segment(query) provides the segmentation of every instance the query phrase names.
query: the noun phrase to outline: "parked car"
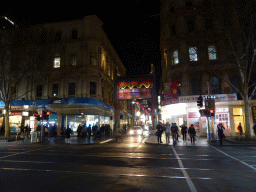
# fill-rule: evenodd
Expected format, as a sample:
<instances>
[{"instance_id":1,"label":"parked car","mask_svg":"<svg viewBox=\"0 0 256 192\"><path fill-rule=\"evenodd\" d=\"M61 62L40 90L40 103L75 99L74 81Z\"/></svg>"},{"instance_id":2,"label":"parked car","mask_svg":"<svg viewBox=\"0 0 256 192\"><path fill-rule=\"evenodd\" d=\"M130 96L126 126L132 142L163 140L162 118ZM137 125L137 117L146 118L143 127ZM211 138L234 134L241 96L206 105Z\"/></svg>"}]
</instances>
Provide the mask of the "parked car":
<instances>
[{"instance_id":1,"label":"parked car","mask_svg":"<svg viewBox=\"0 0 256 192\"><path fill-rule=\"evenodd\" d=\"M143 130L141 126L132 126L134 127L130 128L129 133L131 135L141 135L143 131Z\"/></svg>"}]
</instances>

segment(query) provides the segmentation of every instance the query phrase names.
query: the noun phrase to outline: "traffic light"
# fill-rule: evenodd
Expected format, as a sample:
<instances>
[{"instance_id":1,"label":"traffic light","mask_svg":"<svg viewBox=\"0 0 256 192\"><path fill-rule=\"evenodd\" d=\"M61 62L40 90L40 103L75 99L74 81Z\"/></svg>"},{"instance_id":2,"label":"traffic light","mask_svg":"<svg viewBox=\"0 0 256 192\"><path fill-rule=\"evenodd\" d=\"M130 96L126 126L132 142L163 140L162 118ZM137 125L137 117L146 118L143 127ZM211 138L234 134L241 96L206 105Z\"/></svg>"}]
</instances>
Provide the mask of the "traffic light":
<instances>
[{"instance_id":1,"label":"traffic light","mask_svg":"<svg viewBox=\"0 0 256 192\"><path fill-rule=\"evenodd\" d=\"M42 120L43 116L44 115L40 114L34 112L34 115L37 120L38 121Z\"/></svg>"},{"instance_id":2,"label":"traffic light","mask_svg":"<svg viewBox=\"0 0 256 192\"><path fill-rule=\"evenodd\" d=\"M215 115L215 110L213 109L208 110L210 111L210 115L213 116Z\"/></svg>"},{"instance_id":3,"label":"traffic light","mask_svg":"<svg viewBox=\"0 0 256 192\"><path fill-rule=\"evenodd\" d=\"M43 111L43 118L44 120L48 120L49 118L50 112L48 111Z\"/></svg>"},{"instance_id":4,"label":"traffic light","mask_svg":"<svg viewBox=\"0 0 256 192\"><path fill-rule=\"evenodd\" d=\"M210 116L214 116L215 114L215 97L213 96L207 96L205 99L205 109L209 110L210 114Z\"/></svg>"},{"instance_id":5,"label":"traffic light","mask_svg":"<svg viewBox=\"0 0 256 192\"><path fill-rule=\"evenodd\" d=\"M197 106L202 107L203 105L203 99L201 95L198 97L197 98Z\"/></svg>"}]
</instances>

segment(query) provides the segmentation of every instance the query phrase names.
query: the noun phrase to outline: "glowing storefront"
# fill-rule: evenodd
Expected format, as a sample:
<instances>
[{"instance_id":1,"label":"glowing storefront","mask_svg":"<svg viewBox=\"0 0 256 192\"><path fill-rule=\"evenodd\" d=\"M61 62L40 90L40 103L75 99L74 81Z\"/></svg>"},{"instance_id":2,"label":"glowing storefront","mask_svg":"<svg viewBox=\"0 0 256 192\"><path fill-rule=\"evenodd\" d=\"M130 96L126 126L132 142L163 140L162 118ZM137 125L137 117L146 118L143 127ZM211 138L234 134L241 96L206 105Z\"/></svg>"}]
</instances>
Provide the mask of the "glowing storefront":
<instances>
[{"instance_id":1,"label":"glowing storefront","mask_svg":"<svg viewBox=\"0 0 256 192\"><path fill-rule=\"evenodd\" d=\"M180 96L176 102L170 101L174 103L170 104L166 102L162 102L161 116L164 123L168 122L170 123L176 123L179 127L183 124L189 127L193 123L198 133L202 136L206 136L207 132L208 122L206 117L200 117L199 109L197 105L196 99L198 95L194 96ZM244 118L243 105L243 101L237 99L237 94L220 94L215 96L215 110L214 125L215 135L216 133L217 124L222 123L225 128L225 136L234 136L238 134L237 126L240 122L244 128ZM211 129L213 124L209 123ZM249 105L253 105L252 103Z\"/></svg>"}]
</instances>

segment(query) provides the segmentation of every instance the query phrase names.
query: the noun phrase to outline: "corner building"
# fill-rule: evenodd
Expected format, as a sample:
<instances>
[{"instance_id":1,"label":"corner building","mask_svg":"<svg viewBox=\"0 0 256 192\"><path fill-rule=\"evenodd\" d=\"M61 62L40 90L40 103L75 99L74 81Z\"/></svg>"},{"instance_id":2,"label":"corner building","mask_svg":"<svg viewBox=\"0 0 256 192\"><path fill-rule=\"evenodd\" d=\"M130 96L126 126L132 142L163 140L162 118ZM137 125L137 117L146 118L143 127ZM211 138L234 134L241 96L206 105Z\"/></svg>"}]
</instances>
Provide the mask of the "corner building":
<instances>
[{"instance_id":1,"label":"corner building","mask_svg":"<svg viewBox=\"0 0 256 192\"><path fill-rule=\"evenodd\" d=\"M162 102L161 114L162 120L172 123L177 123L180 127L183 123L188 126L194 124L199 134L203 136L207 135L207 122L206 117L200 117L199 110L197 106L196 98L200 95L204 96L211 95L216 97L214 124L210 125L212 129L214 128L216 134L216 127L218 123L222 122L226 129L225 136L234 136L238 134L237 127L240 121L244 128L244 116L243 101L238 99L237 91L221 78L221 76L229 80L233 85L239 86L239 78L235 72L235 58L228 54L231 50L227 36L227 28L232 35L236 35L241 29L238 7L238 1L234 0L217 0L213 1L209 0L161 0L161 33L160 37L162 74L163 85L177 79L177 89L179 97L176 101L172 100ZM250 106L255 105L255 101L251 101ZM239 42L239 36L237 36L237 42ZM251 135L254 130L250 130Z\"/></svg>"},{"instance_id":2,"label":"corner building","mask_svg":"<svg viewBox=\"0 0 256 192\"><path fill-rule=\"evenodd\" d=\"M113 131L114 121L114 84L115 74L124 75L126 70L106 35L102 27L103 23L96 15L89 15L80 20L68 21L53 23L49 23L33 26L28 29L28 33L31 34L32 43L29 44L28 49L29 58L35 63L35 67L34 71L29 77L24 80L20 86L16 88L16 96L20 96L18 100L13 101L12 106L12 111L22 112L26 111L29 112L27 116L20 116L19 121L20 125L29 125L35 131L37 122L33 115L32 111L38 111L42 109L50 110L51 112L49 119L49 124L58 123L58 135L60 135L61 127L69 125L75 134L79 124L93 125L97 124L99 128L103 124L109 124Z\"/></svg>"}]
</instances>

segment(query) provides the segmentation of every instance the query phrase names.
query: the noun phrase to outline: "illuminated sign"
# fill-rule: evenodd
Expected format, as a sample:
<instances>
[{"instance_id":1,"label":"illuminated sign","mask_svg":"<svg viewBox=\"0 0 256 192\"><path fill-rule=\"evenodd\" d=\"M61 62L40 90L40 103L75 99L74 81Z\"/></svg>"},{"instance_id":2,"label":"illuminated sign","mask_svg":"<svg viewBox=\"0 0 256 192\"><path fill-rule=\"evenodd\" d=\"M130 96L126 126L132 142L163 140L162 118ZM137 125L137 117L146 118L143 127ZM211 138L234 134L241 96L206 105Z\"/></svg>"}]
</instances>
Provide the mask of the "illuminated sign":
<instances>
[{"instance_id":1,"label":"illuminated sign","mask_svg":"<svg viewBox=\"0 0 256 192\"><path fill-rule=\"evenodd\" d=\"M151 88L135 88L131 89L119 89L119 99L136 99L151 98L152 96L152 92Z\"/></svg>"}]
</instances>

